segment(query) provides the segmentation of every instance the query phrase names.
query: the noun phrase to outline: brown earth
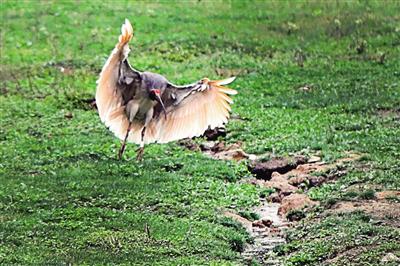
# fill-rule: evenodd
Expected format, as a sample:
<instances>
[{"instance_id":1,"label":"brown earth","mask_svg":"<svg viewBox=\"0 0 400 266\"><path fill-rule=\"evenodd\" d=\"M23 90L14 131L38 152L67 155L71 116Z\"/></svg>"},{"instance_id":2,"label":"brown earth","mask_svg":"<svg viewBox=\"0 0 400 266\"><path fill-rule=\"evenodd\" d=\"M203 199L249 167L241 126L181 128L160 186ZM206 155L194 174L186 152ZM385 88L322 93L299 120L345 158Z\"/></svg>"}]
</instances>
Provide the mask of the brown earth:
<instances>
[{"instance_id":1,"label":"brown earth","mask_svg":"<svg viewBox=\"0 0 400 266\"><path fill-rule=\"evenodd\" d=\"M275 246L285 243L285 232L287 228L296 225L295 221L302 219L305 215L301 210L315 207L319 202L311 200L304 192L311 187L318 186L326 182L333 182L338 178L347 173L346 164L359 159L362 155L348 152L347 156L332 163L327 163L317 156L312 156L308 158L304 156L285 157L276 157L266 161L260 161L258 156L244 152L239 143L227 145L223 142L208 141L199 145L191 140L184 140L179 143L191 150L201 151L212 158L222 160L249 161L249 170L256 176L242 181L250 183L257 186L274 189L274 193L265 198L260 198L260 206L253 208L253 212L259 215L260 219L253 222L231 211L225 211L223 215L241 223L253 238L255 243L246 246L242 256L247 260L256 259L266 265L281 265L272 252ZM323 213L327 215L335 213L362 211L379 221L390 225L400 227L400 203L394 203L392 198L399 199L400 191L383 191L375 193L375 199L356 202L349 201L337 203ZM363 248L356 248L340 254L323 262L328 264L340 261L346 256L351 257L363 252ZM399 259L390 255L381 259L391 261ZM216 138L212 135L210 139ZM219 132L210 132L214 134Z\"/></svg>"},{"instance_id":2,"label":"brown earth","mask_svg":"<svg viewBox=\"0 0 400 266\"><path fill-rule=\"evenodd\" d=\"M256 161L249 164L249 169L258 179L262 179L267 180L271 179L273 173L276 172L280 174L284 174L295 168L299 165L304 164L307 160L305 156L296 156L292 158L287 158L279 157L273 158L265 162L258 162Z\"/></svg>"},{"instance_id":3,"label":"brown earth","mask_svg":"<svg viewBox=\"0 0 400 266\"><path fill-rule=\"evenodd\" d=\"M333 205L330 209L326 211L326 214L348 213L357 211L361 211L369 215L374 219L386 224L396 227L400 227L400 203L396 202L390 202L384 199L378 199L378 196L376 200L350 201L345 201L339 202ZM392 191L388 192L381 192L381 195L388 193L389 194L393 194L399 195L400 191Z\"/></svg>"},{"instance_id":4,"label":"brown earth","mask_svg":"<svg viewBox=\"0 0 400 266\"><path fill-rule=\"evenodd\" d=\"M295 193L283 198L281 202L281 206L279 208L278 213L281 215L285 215L294 210L300 210L306 207L311 207L319 204L317 203L319 202L313 201L305 194L301 194Z\"/></svg>"}]
</instances>

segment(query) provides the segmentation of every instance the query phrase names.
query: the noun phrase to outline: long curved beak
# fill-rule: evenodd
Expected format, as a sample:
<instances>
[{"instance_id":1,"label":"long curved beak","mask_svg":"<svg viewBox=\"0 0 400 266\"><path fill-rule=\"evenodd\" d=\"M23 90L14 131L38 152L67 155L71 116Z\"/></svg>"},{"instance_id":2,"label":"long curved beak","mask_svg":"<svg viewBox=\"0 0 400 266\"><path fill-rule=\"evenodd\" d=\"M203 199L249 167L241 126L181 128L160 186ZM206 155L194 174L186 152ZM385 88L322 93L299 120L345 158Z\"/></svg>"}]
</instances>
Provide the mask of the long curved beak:
<instances>
[{"instance_id":1,"label":"long curved beak","mask_svg":"<svg viewBox=\"0 0 400 266\"><path fill-rule=\"evenodd\" d=\"M162 106L164 115L165 117L166 120L167 118L167 113L165 107L161 98L159 94L156 94L155 97L156 101Z\"/></svg>"}]
</instances>

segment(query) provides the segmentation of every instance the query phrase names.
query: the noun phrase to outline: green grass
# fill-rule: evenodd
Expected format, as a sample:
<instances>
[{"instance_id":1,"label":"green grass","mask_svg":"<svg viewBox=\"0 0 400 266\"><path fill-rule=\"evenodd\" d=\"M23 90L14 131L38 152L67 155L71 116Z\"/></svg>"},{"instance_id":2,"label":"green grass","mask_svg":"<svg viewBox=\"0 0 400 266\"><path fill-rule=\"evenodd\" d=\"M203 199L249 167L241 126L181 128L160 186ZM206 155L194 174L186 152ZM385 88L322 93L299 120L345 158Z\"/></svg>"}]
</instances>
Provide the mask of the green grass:
<instances>
[{"instance_id":1,"label":"green grass","mask_svg":"<svg viewBox=\"0 0 400 266\"><path fill-rule=\"evenodd\" d=\"M375 191L400 188L400 4L394 1L342 1L278 2L212 1L164 3L154 1L137 3L67 2L26 2L6 1L1 3L0 190L0 264L180 264L243 264L239 252L250 239L238 225L221 216L221 210L229 207L245 213L266 191L238 181L250 175L245 164L212 160L199 153L185 150L175 143L146 146L144 162L138 163L134 160L135 146L128 145L125 161L115 160L119 143L99 120L97 113L84 101L94 97L96 77L115 43L123 20L129 17L135 30L130 61L137 69L159 72L175 83L191 82L206 76L212 79L239 75L233 87L239 91L232 111L246 120L232 120L227 127L227 143L242 141L246 152L285 155L292 153L312 154L318 151L327 162L343 156L346 150L365 154L360 162L347 166L350 172L335 182L311 189L309 196L325 203L349 198L347 188L360 183L364 189L356 193L356 199L371 199ZM348 263L361 264L365 261L373 265L387 252L399 251L398 242L398 229L369 223L358 213L345 217L324 217L316 221L311 219L292 233L280 257L289 265L301 263L316 264L348 248L368 247ZM372 231L358 241L355 233L359 228ZM335 232L341 232L342 240L335 241ZM310 91L299 90L304 86L311 87Z\"/></svg>"}]
</instances>

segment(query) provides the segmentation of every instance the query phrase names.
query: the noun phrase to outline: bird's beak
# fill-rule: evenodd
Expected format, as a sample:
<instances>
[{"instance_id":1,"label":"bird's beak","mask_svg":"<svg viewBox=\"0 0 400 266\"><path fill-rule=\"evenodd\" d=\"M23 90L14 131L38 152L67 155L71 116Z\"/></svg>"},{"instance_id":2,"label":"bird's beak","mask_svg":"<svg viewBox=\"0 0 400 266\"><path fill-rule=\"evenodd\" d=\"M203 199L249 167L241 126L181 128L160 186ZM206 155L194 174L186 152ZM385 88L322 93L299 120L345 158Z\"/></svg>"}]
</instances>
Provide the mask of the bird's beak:
<instances>
[{"instance_id":1,"label":"bird's beak","mask_svg":"<svg viewBox=\"0 0 400 266\"><path fill-rule=\"evenodd\" d=\"M155 94L155 98L158 103L160 103L161 107L162 106L165 118L166 120L167 118L167 113L164 105L162 100L160 96L160 94Z\"/></svg>"}]
</instances>

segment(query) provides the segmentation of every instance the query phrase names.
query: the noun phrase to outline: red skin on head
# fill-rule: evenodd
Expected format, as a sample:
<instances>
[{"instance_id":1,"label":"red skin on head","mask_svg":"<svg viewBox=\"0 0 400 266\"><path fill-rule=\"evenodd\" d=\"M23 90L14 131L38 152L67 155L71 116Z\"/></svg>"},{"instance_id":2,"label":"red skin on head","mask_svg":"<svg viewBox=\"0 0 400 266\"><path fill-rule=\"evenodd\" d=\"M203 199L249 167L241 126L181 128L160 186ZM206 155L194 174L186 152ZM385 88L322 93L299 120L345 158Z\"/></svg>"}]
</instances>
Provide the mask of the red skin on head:
<instances>
[{"instance_id":1,"label":"red skin on head","mask_svg":"<svg viewBox=\"0 0 400 266\"><path fill-rule=\"evenodd\" d=\"M152 90L155 94L159 95L160 94L160 90L158 89L154 89Z\"/></svg>"}]
</instances>

